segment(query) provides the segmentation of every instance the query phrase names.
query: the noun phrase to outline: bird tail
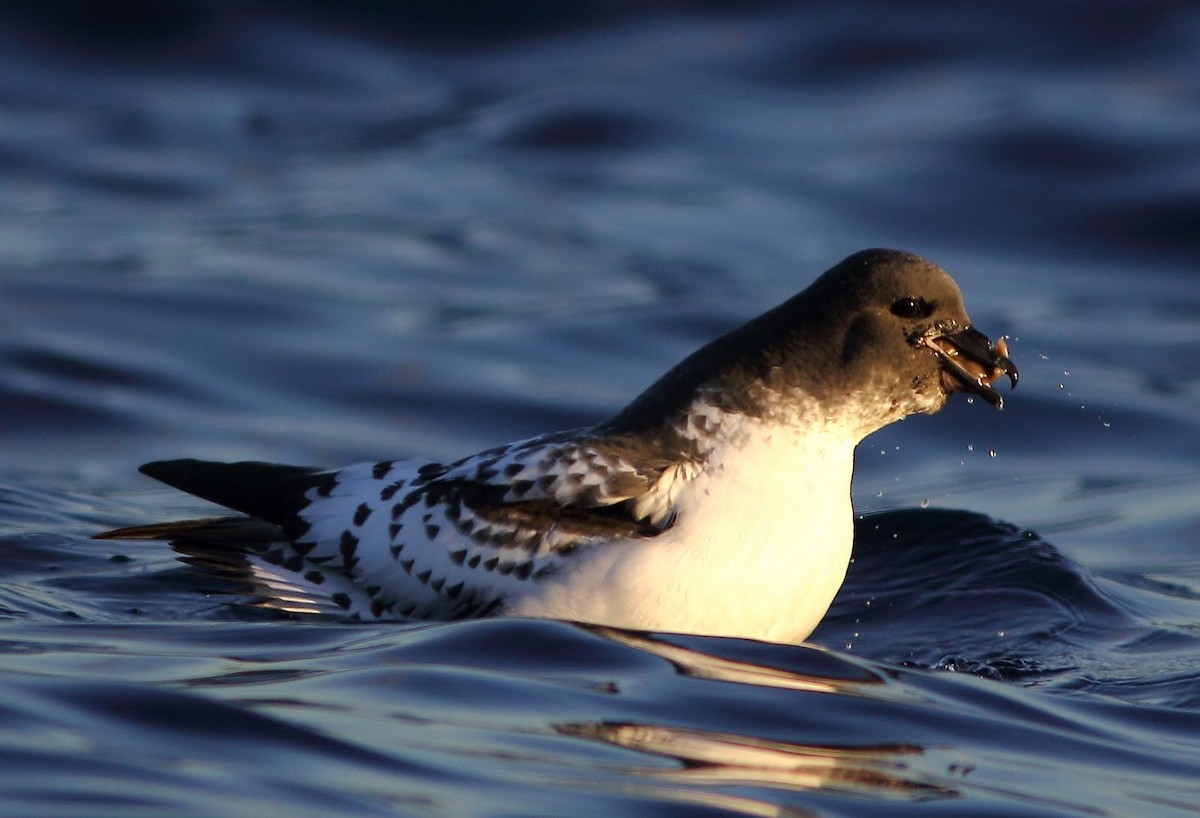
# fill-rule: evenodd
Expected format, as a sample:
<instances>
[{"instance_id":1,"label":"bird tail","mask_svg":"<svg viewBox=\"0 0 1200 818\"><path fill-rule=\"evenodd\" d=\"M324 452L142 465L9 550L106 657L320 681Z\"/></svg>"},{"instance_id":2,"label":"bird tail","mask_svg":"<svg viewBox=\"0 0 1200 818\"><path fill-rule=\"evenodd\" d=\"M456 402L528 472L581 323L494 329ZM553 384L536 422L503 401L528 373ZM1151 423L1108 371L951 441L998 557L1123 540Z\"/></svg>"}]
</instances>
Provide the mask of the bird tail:
<instances>
[{"instance_id":1,"label":"bird tail","mask_svg":"<svg viewBox=\"0 0 1200 818\"><path fill-rule=\"evenodd\" d=\"M92 535L91 540L168 540L198 538L213 542L246 543L276 540L282 536L279 527L254 518L238 516L219 516L148 524L119 528Z\"/></svg>"},{"instance_id":2,"label":"bird tail","mask_svg":"<svg viewBox=\"0 0 1200 818\"><path fill-rule=\"evenodd\" d=\"M218 583L217 587L201 589L210 592L241 596L253 607L295 614L312 614L344 617L346 605L335 604L332 597L339 592L353 599L364 595L348 578L333 572L305 572L305 560L292 549L290 541L278 525L257 518L240 516L221 516L124 527L92 535L95 540L166 540L180 560L202 576Z\"/></svg>"}]
</instances>

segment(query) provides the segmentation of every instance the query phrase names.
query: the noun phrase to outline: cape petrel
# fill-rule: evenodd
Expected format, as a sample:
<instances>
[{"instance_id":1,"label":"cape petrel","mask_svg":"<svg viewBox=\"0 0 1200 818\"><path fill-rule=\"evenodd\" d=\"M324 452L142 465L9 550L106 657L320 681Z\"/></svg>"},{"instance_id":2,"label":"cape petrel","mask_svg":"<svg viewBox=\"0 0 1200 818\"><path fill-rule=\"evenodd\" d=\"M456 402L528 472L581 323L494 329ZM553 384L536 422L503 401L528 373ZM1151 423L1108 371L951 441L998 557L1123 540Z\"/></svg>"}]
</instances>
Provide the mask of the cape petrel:
<instances>
[{"instance_id":1,"label":"cape petrel","mask_svg":"<svg viewBox=\"0 0 1200 818\"><path fill-rule=\"evenodd\" d=\"M147 463L141 472L240 514L133 527L99 534L101 539L164 539L200 570L231 579L260 606L295 613L332 613L359 620L464 618L502 615L557 618L629 628L792 641L806 639L826 612L846 574L854 532L850 490L855 447L865 436L912 413L936 413L954 392L974 393L999 408L1003 400L993 385L1005 374L1015 387L1019 375L1002 338L994 345L970 324L958 286L944 270L913 254L876 248L849 256L791 299L695 351L612 417L588 428L552 433L486 450L446 464L391 460L327 469L252 462L222 463L183 459Z\"/></svg>"}]
</instances>

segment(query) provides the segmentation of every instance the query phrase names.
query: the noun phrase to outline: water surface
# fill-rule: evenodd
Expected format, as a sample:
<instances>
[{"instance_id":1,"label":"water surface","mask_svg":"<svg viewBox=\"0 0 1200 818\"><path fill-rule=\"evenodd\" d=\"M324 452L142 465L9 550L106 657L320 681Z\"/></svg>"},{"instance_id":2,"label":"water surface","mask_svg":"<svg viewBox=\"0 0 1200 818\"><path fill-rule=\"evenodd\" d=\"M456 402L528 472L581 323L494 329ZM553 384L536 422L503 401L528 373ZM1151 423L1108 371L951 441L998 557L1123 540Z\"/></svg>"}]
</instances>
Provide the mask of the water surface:
<instances>
[{"instance_id":1,"label":"water surface","mask_svg":"<svg viewBox=\"0 0 1200 818\"><path fill-rule=\"evenodd\" d=\"M1026 15L947 4L850 3L743 7L534 7L518 18L475 3L458 15L374 8L166 5L136 26L61 12L5 11L0 26L0 682L0 814L16 816L259 815L1186 815L1200 812L1200 413L1200 280L1200 63L1200 16L1181 4L1049 3ZM273 619L204 594L161 546L87 541L104 527L209 510L136 475L139 462L172 455L332 464L405 455L442 458L607 416L692 348L794 293L842 256L871 245L919 251L955 274L977 326L1009 337L1023 380L999 414L979 400L889 427L860 446L854 496L863 518L848 584L808 646L618 632L559 623L515 621L357 626Z\"/></svg>"}]
</instances>

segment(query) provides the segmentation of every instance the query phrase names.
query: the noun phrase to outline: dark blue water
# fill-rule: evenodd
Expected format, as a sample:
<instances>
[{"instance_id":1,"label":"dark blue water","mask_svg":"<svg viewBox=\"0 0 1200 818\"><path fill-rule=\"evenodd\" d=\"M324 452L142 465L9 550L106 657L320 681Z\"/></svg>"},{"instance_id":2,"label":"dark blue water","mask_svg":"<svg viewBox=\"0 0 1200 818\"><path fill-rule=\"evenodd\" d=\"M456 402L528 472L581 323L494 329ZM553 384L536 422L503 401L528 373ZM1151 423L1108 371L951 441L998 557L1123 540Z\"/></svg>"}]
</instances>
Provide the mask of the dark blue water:
<instances>
[{"instance_id":1,"label":"dark blue water","mask_svg":"<svg viewBox=\"0 0 1200 818\"><path fill-rule=\"evenodd\" d=\"M790 815L1191 815L1200 813L1200 116L1200 14L1186 3L1048 2L1033 10L940 3L680 4L496 4L430 5L13 4L0 10L0 808L3 816ZM102 528L208 510L135 474L138 463L171 455L331 464L405 455L453 458L499 442L605 417L691 348L792 294L844 254L879 244L920 252L956 275L978 326L1010 337L1023 380L1002 413L961 399L936 417L905 420L860 447L854 497L863 518L847 585L808 647L620 632L527 620L374 626L272 619L204 594L162 546L88 541Z\"/></svg>"}]
</instances>

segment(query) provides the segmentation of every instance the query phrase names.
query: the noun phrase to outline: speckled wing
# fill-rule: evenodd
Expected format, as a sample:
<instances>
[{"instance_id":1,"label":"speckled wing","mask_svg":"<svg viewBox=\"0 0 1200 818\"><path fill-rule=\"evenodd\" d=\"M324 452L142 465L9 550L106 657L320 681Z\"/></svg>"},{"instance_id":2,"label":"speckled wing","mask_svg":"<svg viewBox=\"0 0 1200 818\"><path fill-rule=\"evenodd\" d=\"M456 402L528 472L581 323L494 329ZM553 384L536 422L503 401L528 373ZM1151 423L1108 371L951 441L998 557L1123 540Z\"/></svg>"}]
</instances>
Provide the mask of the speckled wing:
<instances>
[{"instance_id":1,"label":"speckled wing","mask_svg":"<svg viewBox=\"0 0 1200 818\"><path fill-rule=\"evenodd\" d=\"M373 618L392 616L446 619L484 616L501 610L505 600L531 593L532 586L561 570L579 549L652 536L668 526L672 481L663 479L675 469L666 462L643 464L601 441L561 433L487 451L449 465L427 464L415 469L408 460L363 464L340 470L325 493L317 492L298 516L308 528L296 538L294 547L325 570L336 570L352 576L371 600L363 615ZM351 611L354 599L337 598Z\"/></svg>"},{"instance_id":2,"label":"speckled wing","mask_svg":"<svg viewBox=\"0 0 1200 818\"><path fill-rule=\"evenodd\" d=\"M190 460L146 464L143 472L181 489L274 524L281 536L234 537L228 518L222 518L220 536L207 536L204 525L188 527L189 522L128 529L108 535L168 538L194 565L225 574L242 558L259 602L287 610L321 612L332 606L353 618L465 618L497 614L508 600L531 593L537 583L557 573L583 548L653 536L671 524L671 501L685 466L638 454L622 441L565 433L518 442L451 463L418 465L402 460L360 464L333 471L257 463L212 463Z\"/></svg>"},{"instance_id":3,"label":"speckled wing","mask_svg":"<svg viewBox=\"0 0 1200 818\"><path fill-rule=\"evenodd\" d=\"M491 500L498 505L545 501L564 508L595 509L627 504L624 515L659 527L669 515L678 481L692 475L688 466L637 446L633 439L616 436L591 436L578 432L567 432L533 438L485 451L450 465L438 479L444 482L463 482L490 489Z\"/></svg>"}]
</instances>

